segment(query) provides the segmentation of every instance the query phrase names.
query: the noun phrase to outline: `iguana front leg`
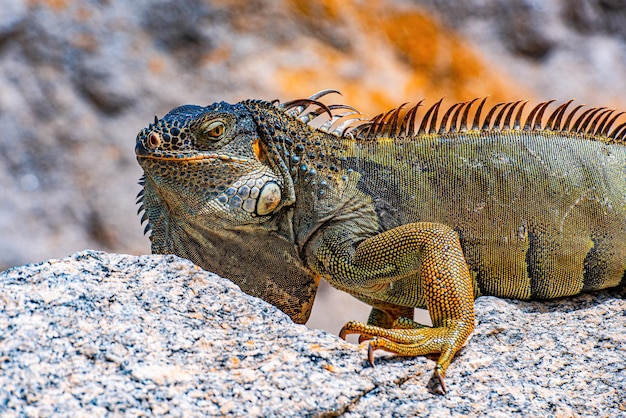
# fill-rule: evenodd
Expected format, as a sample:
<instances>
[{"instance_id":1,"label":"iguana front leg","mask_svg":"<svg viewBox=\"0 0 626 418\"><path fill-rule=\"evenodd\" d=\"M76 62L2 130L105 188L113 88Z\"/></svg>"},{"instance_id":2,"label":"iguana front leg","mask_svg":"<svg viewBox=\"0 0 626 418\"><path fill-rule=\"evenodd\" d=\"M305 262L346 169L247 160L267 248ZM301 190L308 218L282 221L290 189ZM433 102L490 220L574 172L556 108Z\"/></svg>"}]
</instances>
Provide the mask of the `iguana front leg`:
<instances>
[{"instance_id":1,"label":"iguana front leg","mask_svg":"<svg viewBox=\"0 0 626 418\"><path fill-rule=\"evenodd\" d=\"M318 251L318 258L324 266L330 283L342 289L376 300L400 305L418 307L416 301L424 300L431 316L433 327L427 327L401 317L388 329L359 322L348 322L341 331L341 337L354 333L372 337L369 348L369 359L373 363L373 350L381 349L401 355L412 356L434 353L441 353L434 371L445 394L446 390L444 379L446 370L455 354L462 346L474 328L473 288L472 279L463 255L457 234L445 225L433 223L410 223L378 234L361 242L353 251L345 235L332 232L324 237ZM405 280L412 275L416 280ZM398 284L406 287L398 290Z\"/></svg>"}]
</instances>

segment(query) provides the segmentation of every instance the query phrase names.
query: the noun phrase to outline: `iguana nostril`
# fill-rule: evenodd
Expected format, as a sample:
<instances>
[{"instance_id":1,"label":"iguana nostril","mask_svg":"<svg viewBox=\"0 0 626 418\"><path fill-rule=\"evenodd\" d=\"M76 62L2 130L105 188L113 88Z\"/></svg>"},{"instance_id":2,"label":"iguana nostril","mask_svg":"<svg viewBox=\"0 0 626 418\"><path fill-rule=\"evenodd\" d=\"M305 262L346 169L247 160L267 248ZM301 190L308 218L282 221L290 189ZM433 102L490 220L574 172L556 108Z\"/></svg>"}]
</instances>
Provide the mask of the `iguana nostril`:
<instances>
[{"instance_id":1,"label":"iguana nostril","mask_svg":"<svg viewBox=\"0 0 626 418\"><path fill-rule=\"evenodd\" d=\"M257 202L256 213L261 216L266 215L272 212L279 205L281 198L281 190L277 183L269 182L264 185L260 192L260 194Z\"/></svg>"}]
</instances>

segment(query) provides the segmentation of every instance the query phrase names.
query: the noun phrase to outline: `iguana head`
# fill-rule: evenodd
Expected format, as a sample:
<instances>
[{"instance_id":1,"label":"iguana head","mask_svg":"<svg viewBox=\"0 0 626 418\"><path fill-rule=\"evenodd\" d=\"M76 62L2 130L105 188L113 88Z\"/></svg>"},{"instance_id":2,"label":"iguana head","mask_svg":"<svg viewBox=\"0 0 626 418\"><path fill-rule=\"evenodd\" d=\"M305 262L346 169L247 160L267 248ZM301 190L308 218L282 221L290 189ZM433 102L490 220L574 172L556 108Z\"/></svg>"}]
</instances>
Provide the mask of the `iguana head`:
<instances>
[{"instance_id":1,"label":"iguana head","mask_svg":"<svg viewBox=\"0 0 626 418\"><path fill-rule=\"evenodd\" d=\"M218 103L205 107L188 105L175 108L166 115L141 131L137 136L136 149L137 158L146 175L145 181L159 194L165 207L155 208L188 217L202 217L218 224L239 224L259 222L285 203L281 190L285 182L268 161L256 128L248 110L241 104Z\"/></svg>"},{"instance_id":2,"label":"iguana head","mask_svg":"<svg viewBox=\"0 0 626 418\"><path fill-rule=\"evenodd\" d=\"M284 103L248 100L233 105L223 102L204 107L193 105L181 106L173 109L161 119L156 120L137 135L136 154L145 174L144 183L154 199L149 205L144 205L151 224L165 210L170 216L197 217L216 226L227 227L249 224L261 224L284 207L292 206L300 194L306 202L299 202L302 207L327 200L326 192L332 189L331 184L341 182L340 165L342 144L337 135L358 119L346 118L346 114L332 115L332 110L348 108L350 115L359 115L354 109L344 105L326 106L315 99L332 91L326 90L308 98ZM307 123L326 112L331 116L325 127L313 128ZM348 120L336 128L335 136L326 131L343 118ZM307 113L301 114L310 104L314 108Z\"/></svg>"}]
</instances>

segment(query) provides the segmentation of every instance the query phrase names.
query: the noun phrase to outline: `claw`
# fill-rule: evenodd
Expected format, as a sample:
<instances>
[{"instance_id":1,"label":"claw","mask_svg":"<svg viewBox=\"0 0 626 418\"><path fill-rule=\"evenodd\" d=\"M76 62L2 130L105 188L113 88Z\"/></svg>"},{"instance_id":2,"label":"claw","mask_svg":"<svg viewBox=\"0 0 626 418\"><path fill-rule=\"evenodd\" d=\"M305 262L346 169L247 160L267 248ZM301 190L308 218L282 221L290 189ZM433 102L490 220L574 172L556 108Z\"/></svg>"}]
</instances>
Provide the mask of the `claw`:
<instances>
[{"instance_id":1,"label":"claw","mask_svg":"<svg viewBox=\"0 0 626 418\"><path fill-rule=\"evenodd\" d=\"M444 379L445 379L445 373L441 371L440 367L436 365L435 371L435 375L439 381L443 394L447 394L447 390Z\"/></svg>"},{"instance_id":2,"label":"claw","mask_svg":"<svg viewBox=\"0 0 626 418\"><path fill-rule=\"evenodd\" d=\"M398 318L391 329L366 324L356 321L347 322L340 332L340 337L345 340L347 334L359 334L359 344L369 339L367 359L370 364L374 368L374 352L379 349L404 356L412 356L436 353L440 354L432 376L438 381L443 394L447 393L445 378L446 371L455 354L461 347L473 329L473 314L468 321L459 320L447 322L446 327L428 327L403 317Z\"/></svg>"},{"instance_id":3,"label":"claw","mask_svg":"<svg viewBox=\"0 0 626 418\"><path fill-rule=\"evenodd\" d=\"M373 367L375 366L374 359L374 349L371 344L368 347L368 360L371 366Z\"/></svg>"},{"instance_id":4,"label":"claw","mask_svg":"<svg viewBox=\"0 0 626 418\"><path fill-rule=\"evenodd\" d=\"M346 325L344 325L340 331L339 336L341 339L345 341L346 340L347 332Z\"/></svg>"}]
</instances>

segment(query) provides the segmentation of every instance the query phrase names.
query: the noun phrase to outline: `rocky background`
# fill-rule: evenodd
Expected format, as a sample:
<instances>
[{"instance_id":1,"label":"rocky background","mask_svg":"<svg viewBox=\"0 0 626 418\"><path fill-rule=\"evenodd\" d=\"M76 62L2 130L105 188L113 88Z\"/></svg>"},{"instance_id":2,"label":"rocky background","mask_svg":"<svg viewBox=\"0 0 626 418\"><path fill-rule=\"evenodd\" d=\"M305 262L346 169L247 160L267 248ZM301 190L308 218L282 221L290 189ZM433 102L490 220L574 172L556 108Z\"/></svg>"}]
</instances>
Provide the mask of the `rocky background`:
<instances>
[{"instance_id":1,"label":"rocky background","mask_svg":"<svg viewBox=\"0 0 626 418\"><path fill-rule=\"evenodd\" d=\"M624 358L626 334L615 331L626 329L626 289L548 302L526 302L483 297L476 300L477 325L469 343L457 354L446 375L447 394L442 397L439 385L432 377L436 357L403 358L379 351L375 352L376 368L367 364L367 345L348 344L332 334L298 325L273 306L241 292L236 285L175 256L132 256L83 250L68 257L10 269L0 275L0 417L109 416L347 417L607 417L623 417L626 413Z\"/></svg>"},{"instance_id":2,"label":"rocky background","mask_svg":"<svg viewBox=\"0 0 626 418\"><path fill-rule=\"evenodd\" d=\"M337 99L372 115L405 101L427 98L431 103L443 95L450 101L489 95L495 100L521 98L566 100L573 97L588 104L626 108L626 0L492 0L333 1L323 0L222 1L214 0L3 0L0 14L0 269L66 255L87 248L134 254L149 253L149 242L142 234L134 203L140 171L133 153L135 134L157 116L182 103L209 104L217 100L234 101L249 98L292 100L331 86L344 92Z\"/></svg>"}]
</instances>

